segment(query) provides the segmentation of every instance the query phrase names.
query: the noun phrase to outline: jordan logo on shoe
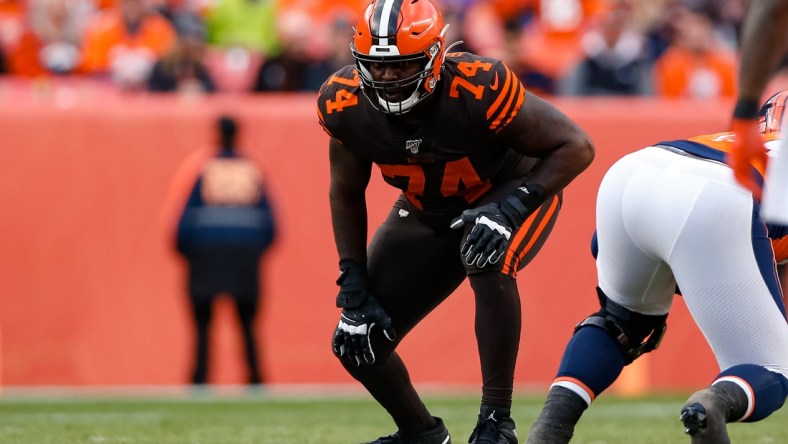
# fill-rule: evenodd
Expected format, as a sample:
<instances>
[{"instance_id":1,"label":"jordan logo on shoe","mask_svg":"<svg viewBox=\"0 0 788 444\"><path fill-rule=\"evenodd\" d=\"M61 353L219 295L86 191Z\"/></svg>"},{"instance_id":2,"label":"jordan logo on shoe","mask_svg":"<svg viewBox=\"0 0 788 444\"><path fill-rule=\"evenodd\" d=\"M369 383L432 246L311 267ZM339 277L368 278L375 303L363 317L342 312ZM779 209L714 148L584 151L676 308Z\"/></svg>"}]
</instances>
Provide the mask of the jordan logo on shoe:
<instances>
[{"instance_id":1,"label":"jordan logo on shoe","mask_svg":"<svg viewBox=\"0 0 788 444\"><path fill-rule=\"evenodd\" d=\"M494 409L493 412L485 419L490 420L494 421L492 422L497 422L497 419L494 417L495 411Z\"/></svg>"}]
</instances>

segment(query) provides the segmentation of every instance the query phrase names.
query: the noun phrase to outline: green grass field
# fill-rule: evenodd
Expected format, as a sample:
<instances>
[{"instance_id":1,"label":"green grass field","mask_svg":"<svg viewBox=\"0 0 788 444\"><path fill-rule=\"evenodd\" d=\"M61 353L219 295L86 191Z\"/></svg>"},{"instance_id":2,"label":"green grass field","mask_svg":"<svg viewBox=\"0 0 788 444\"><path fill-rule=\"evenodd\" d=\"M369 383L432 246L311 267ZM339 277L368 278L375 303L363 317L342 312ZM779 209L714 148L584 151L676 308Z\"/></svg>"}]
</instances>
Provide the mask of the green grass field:
<instances>
[{"instance_id":1,"label":"green grass field","mask_svg":"<svg viewBox=\"0 0 788 444\"><path fill-rule=\"evenodd\" d=\"M203 444L219 443L324 444L354 444L393 432L393 424L387 415L376 403L361 395L344 396L259 393L232 395L201 394L164 396L150 395L92 395L24 396L5 394L0 400L0 444L65 444L76 443L93 444L180 443ZM577 429L573 443L599 444L632 443L644 444L689 443L676 417L685 395L638 398L601 397L586 413ZM434 415L443 417L452 435L454 444L465 443L474 425L478 407L477 396L455 395L431 395L424 398ZM788 409L783 409L764 421L752 424L732 424L729 429L733 443L788 443ZM541 406L543 397L535 396L515 398L514 411L522 443Z\"/></svg>"}]
</instances>

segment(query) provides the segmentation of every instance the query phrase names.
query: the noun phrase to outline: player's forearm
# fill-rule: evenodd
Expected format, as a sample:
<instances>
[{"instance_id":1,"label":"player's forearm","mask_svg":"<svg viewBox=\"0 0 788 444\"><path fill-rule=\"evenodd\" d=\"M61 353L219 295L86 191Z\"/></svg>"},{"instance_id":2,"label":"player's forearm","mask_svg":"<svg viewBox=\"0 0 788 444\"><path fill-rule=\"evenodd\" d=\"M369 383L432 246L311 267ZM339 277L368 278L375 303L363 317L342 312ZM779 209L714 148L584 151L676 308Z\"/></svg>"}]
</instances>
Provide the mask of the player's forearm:
<instances>
[{"instance_id":1,"label":"player's forearm","mask_svg":"<svg viewBox=\"0 0 788 444\"><path fill-rule=\"evenodd\" d=\"M546 157L542 158L529 176L527 182L540 184L545 190L547 196L553 195L563 189L590 165L594 158L595 152L592 143L587 139L578 139L578 140L566 143Z\"/></svg>"},{"instance_id":2,"label":"player's forearm","mask_svg":"<svg viewBox=\"0 0 788 444\"><path fill-rule=\"evenodd\" d=\"M368 223L365 200L363 196L350 197L344 196L336 196L332 194L330 198L330 203L333 229L336 247L340 259L351 259L361 263L366 263L366 250Z\"/></svg>"},{"instance_id":3,"label":"player's forearm","mask_svg":"<svg viewBox=\"0 0 788 444\"><path fill-rule=\"evenodd\" d=\"M759 101L772 75L779 64L787 48L786 39L788 28L788 0L755 0L750 3L750 7L743 26L740 50L739 81L739 99Z\"/></svg>"}]
</instances>

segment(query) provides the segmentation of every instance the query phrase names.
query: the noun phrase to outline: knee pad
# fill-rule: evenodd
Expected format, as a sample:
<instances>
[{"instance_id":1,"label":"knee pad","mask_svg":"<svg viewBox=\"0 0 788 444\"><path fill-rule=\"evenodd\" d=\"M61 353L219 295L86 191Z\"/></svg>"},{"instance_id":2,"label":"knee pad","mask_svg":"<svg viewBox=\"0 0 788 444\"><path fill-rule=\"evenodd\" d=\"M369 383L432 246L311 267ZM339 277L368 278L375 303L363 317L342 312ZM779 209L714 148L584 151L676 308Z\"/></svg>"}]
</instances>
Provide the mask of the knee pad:
<instances>
[{"instance_id":1,"label":"knee pad","mask_svg":"<svg viewBox=\"0 0 788 444\"><path fill-rule=\"evenodd\" d=\"M659 345L665 333L667 326L666 321L667 315L646 315L634 312L610 300L598 286L597 289L598 297L600 302L601 310L585 319L575 326L575 331L588 326L593 326L603 329L615 339L624 357L626 366L643 354L655 350Z\"/></svg>"}]
</instances>

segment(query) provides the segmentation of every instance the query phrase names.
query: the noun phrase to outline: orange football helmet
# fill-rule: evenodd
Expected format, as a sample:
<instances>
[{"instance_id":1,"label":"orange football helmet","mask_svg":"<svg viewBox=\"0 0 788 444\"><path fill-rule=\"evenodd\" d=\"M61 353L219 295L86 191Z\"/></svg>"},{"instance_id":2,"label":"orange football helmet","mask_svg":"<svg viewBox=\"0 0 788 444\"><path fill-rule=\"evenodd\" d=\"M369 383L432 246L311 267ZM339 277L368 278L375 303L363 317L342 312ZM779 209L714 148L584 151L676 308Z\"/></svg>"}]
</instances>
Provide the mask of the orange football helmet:
<instances>
[{"instance_id":1,"label":"orange football helmet","mask_svg":"<svg viewBox=\"0 0 788 444\"><path fill-rule=\"evenodd\" d=\"M351 49L361 81L362 90L373 106L384 112L394 114L403 114L407 112L433 92L442 72L446 50L444 35L448 27L436 6L428 0L375 0L368 5L354 30L354 35L351 45ZM369 70L370 63L395 63L409 61L422 61L422 71L408 78L395 81L375 81ZM413 88L412 93L405 99L399 102L390 102L385 99L384 90Z\"/></svg>"},{"instance_id":2,"label":"orange football helmet","mask_svg":"<svg viewBox=\"0 0 788 444\"><path fill-rule=\"evenodd\" d=\"M776 133L781 133L781 129L788 99L788 89L777 92L773 95L764 103L759 112L759 132L763 134Z\"/></svg>"}]
</instances>

